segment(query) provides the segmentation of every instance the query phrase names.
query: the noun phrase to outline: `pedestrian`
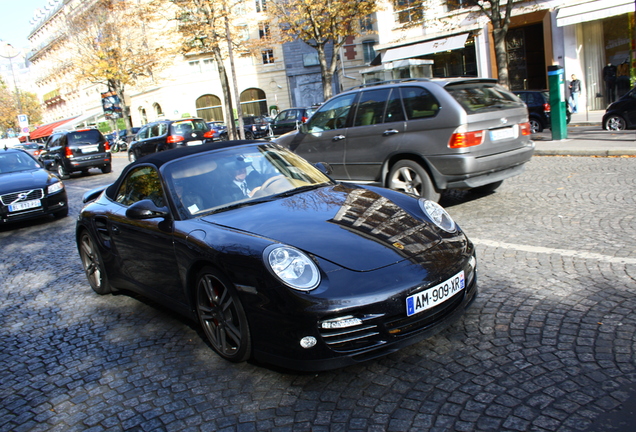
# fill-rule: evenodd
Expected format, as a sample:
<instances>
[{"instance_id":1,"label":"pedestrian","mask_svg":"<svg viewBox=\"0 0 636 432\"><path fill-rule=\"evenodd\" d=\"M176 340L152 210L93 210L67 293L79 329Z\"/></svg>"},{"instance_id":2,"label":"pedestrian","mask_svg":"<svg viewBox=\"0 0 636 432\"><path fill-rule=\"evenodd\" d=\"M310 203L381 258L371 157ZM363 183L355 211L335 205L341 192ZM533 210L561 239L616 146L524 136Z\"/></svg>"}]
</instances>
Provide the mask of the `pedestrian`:
<instances>
[{"instance_id":1,"label":"pedestrian","mask_svg":"<svg viewBox=\"0 0 636 432\"><path fill-rule=\"evenodd\" d=\"M581 90L581 82L577 79L575 74L571 74L571 80L569 85L570 93L570 105L572 113L577 113L578 109L578 101Z\"/></svg>"}]
</instances>

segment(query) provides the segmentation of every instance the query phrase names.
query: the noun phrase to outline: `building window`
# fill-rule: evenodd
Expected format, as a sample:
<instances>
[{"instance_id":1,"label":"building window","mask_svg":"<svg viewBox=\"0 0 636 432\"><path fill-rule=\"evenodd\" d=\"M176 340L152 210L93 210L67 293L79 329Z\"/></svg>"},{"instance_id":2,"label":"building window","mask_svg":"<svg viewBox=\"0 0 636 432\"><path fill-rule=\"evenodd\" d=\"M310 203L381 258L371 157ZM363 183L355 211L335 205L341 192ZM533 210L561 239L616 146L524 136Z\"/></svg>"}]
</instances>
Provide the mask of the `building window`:
<instances>
[{"instance_id":1,"label":"building window","mask_svg":"<svg viewBox=\"0 0 636 432\"><path fill-rule=\"evenodd\" d=\"M394 0L393 3L396 17L396 21L403 24L414 22L418 22L423 20L423 0Z\"/></svg>"},{"instance_id":2,"label":"building window","mask_svg":"<svg viewBox=\"0 0 636 432\"><path fill-rule=\"evenodd\" d=\"M374 48L376 41L374 40L367 40L362 42L363 53L364 57L364 62L368 64L369 63L376 57L376 54Z\"/></svg>"},{"instance_id":3,"label":"building window","mask_svg":"<svg viewBox=\"0 0 636 432\"><path fill-rule=\"evenodd\" d=\"M148 123L147 113L146 112L145 108L141 107L139 108L139 112L141 119L141 124L144 125Z\"/></svg>"},{"instance_id":4,"label":"building window","mask_svg":"<svg viewBox=\"0 0 636 432\"><path fill-rule=\"evenodd\" d=\"M447 11L451 11L456 10L469 8L476 4L477 3L473 0L447 0L446 4L447 8Z\"/></svg>"},{"instance_id":5,"label":"building window","mask_svg":"<svg viewBox=\"0 0 636 432\"><path fill-rule=\"evenodd\" d=\"M272 64L274 63L274 59L273 50L271 49L266 49L268 50L263 50L261 51L262 55L263 64Z\"/></svg>"},{"instance_id":6,"label":"building window","mask_svg":"<svg viewBox=\"0 0 636 432\"><path fill-rule=\"evenodd\" d=\"M188 62L188 64L190 68L190 72L193 73L200 73L201 71L200 67L200 63L197 59L196 61L192 61Z\"/></svg>"},{"instance_id":7,"label":"building window","mask_svg":"<svg viewBox=\"0 0 636 432\"><path fill-rule=\"evenodd\" d=\"M265 92L263 90L256 88L251 88L242 92L240 96L240 102L244 116L255 115L253 116L268 115L268 110Z\"/></svg>"},{"instance_id":8,"label":"building window","mask_svg":"<svg viewBox=\"0 0 636 432\"><path fill-rule=\"evenodd\" d=\"M256 12L265 12L266 10L266 0L255 0Z\"/></svg>"},{"instance_id":9,"label":"building window","mask_svg":"<svg viewBox=\"0 0 636 432\"><path fill-rule=\"evenodd\" d=\"M270 38L270 33L269 24L265 22L261 22L260 24L259 22L259 38L262 39L266 39Z\"/></svg>"},{"instance_id":10,"label":"building window","mask_svg":"<svg viewBox=\"0 0 636 432\"><path fill-rule=\"evenodd\" d=\"M223 115L222 106L220 98L214 95L208 94L200 97L196 100L196 108L197 116L207 121L218 121L223 120Z\"/></svg>"},{"instance_id":11,"label":"building window","mask_svg":"<svg viewBox=\"0 0 636 432\"><path fill-rule=\"evenodd\" d=\"M367 16L361 19L360 20L360 27L362 32L369 32L373 31L373 19L371 15L367 15Z\"/></svg>"},{"instance_id":12,"label":"building window","mask_svg":"<svg viewBox=\"0 0 636 432\"><path fill-rule=\"evenodd\" d=\"M158 103L152 104L155 111L155 114L156 118L163 117L164 115L163 111L161 107Z\"/></svg>"}]
</instances>

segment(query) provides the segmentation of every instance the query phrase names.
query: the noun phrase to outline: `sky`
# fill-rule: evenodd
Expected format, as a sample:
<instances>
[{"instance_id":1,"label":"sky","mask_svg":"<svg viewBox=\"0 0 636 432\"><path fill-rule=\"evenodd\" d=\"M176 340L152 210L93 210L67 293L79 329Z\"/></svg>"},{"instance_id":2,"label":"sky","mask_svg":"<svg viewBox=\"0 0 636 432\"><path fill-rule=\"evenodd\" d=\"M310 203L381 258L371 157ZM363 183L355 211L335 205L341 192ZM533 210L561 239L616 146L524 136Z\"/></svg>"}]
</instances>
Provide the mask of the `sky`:
<instances>
[{"instance_id":1,"label":"sky","mask_svg":"<svg viewBox=\"0 0 636 432\"><path fill-rule=\"evenodd\" d=\"M28 41L27 37L31 31L33 27L28 23L33 17L37 9L42 8L48 4L50 0L0 0L0 8L2 19L0 26L0 39L18 49L24 48L28 46Z\"/></svg>"}]
</instances>

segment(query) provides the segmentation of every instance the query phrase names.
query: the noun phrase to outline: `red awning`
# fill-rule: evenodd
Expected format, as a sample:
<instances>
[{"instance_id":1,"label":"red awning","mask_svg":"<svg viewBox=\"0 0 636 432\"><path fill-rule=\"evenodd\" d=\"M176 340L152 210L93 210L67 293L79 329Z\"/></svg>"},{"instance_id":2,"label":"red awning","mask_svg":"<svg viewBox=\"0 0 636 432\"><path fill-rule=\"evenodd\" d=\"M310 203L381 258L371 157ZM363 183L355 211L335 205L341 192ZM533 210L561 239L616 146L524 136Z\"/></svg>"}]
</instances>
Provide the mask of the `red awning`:
<instances>
[{"instance_id":1,"label":"red awning","mask_svg":"<svg viewBox=\"0 0 636 432\"><path fill-rule=\"evenodd\" d=\"M39 127L30 133L30 139L33 140L40 138L47 137L51 135L54 128L69 122L78 116L50 123Z\"/></svg>"}]
</instances>

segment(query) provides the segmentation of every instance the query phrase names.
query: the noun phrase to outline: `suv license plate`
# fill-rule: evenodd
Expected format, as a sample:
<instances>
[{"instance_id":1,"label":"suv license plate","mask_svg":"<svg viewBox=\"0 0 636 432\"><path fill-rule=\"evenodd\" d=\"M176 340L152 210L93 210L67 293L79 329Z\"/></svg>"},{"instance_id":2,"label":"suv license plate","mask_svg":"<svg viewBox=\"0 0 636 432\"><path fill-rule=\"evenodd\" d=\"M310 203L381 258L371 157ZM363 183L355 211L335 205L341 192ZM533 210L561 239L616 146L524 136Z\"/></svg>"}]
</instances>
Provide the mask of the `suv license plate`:
<instances>
[{"instance_id":1,"label":"suv license plate","mask_svg":"<svg viewBox=\"0 0 636 432\"><path fill-rule=\"evenodd\" d=\"M433 287L426 290L407 297L406 303L407 317L424 311L440 304L444 302L465 288L464 270L449 279Z\"/></svg>"},{"instance_id":2,"label":"suv license plate","mask_svg":"<svg viewBox=\"0 0 636 432\"><path fill-rule=\"evenodd\" d=\"M16 203L8 206L9 208L9 212L13 212L25 210L33 208L40 207L41 206L41 202L38 198L37 200L33 200Z\"/></svg>"},{"instance_id":3,"label":"suv license plate","mask_svg":"<svg viewBox=\"0 0 636 432\"><path fill-rule=\"evenodd\" d=\"M90 146L83 146L78 148L80 149L82 154L89 153L93 153L98 151L98 145L94 145Z\"/></svg>"},{"instance_id":4,"label":"suv license plate","mask_svg":"<svg viewBox=\"0 0 636 432\"><path fill-rule=\"evenodd\" d=\"M201 145L202 143L202 141L200 140L195 140L193 141L189 141L187 144L190 146L197 145Z\"/></svg>"},{"instance_id":5,"label":"suv license plate","mask_svg":"<svg viewBox=\"0 0 636 432\"><path fill-rule=\"evenodd\" d=\"M517 130L516 126L512 127L492 130L490 132L490 137L491 141L496 141L500 140L517 138Z\"/></svg>"}]
</instances>

